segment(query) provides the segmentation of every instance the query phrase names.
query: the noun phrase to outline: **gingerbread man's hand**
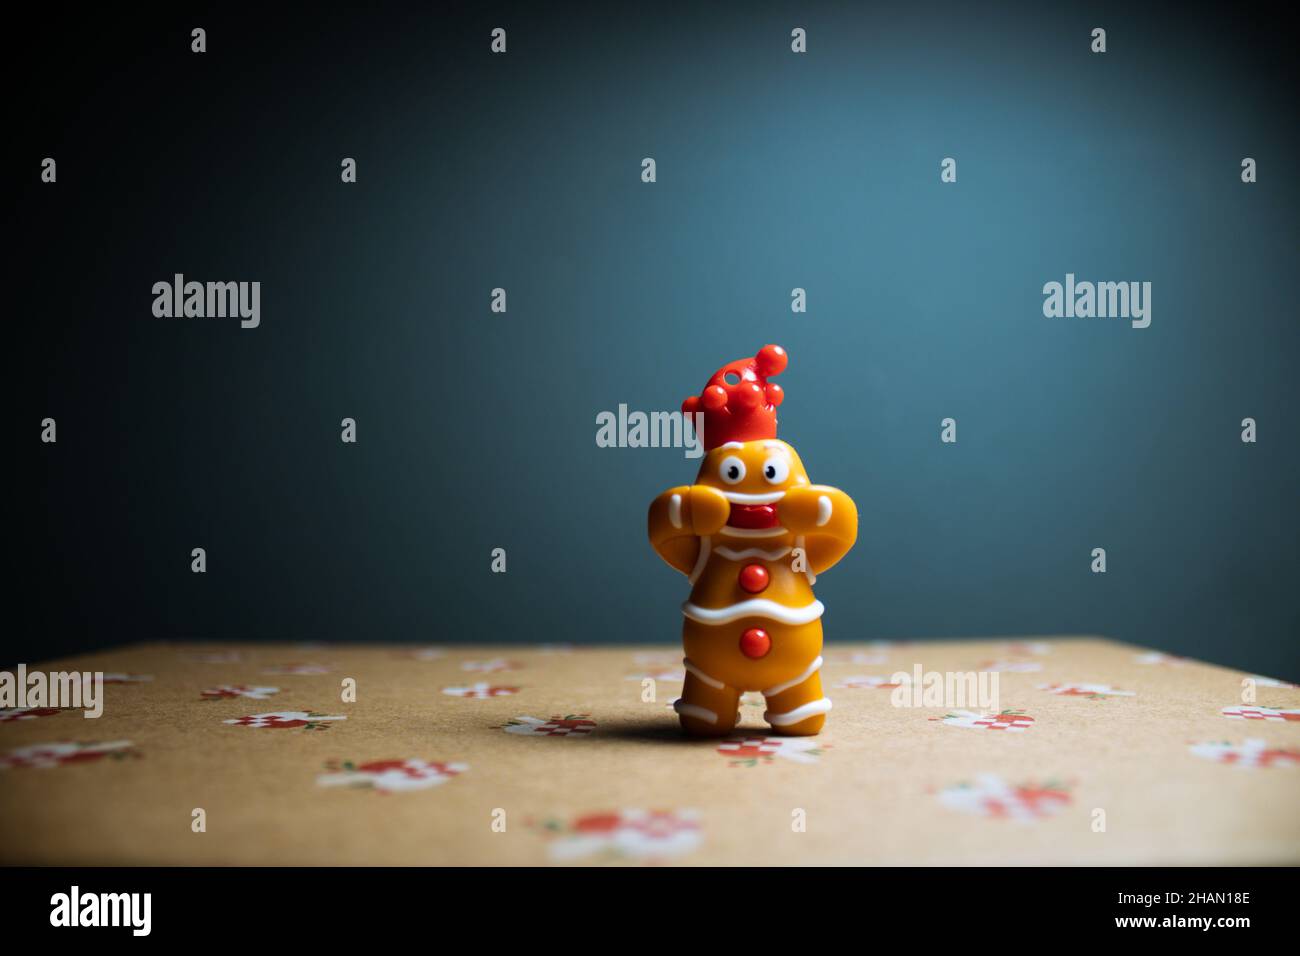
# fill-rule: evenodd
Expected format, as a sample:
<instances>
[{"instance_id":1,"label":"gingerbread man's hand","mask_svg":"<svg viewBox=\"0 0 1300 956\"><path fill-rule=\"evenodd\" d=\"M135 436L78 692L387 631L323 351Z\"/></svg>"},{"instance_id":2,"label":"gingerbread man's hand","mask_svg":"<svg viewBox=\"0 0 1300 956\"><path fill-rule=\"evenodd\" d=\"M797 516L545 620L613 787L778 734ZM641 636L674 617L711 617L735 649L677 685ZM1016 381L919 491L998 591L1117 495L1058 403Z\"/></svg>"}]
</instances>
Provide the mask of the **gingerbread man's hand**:
<instances>
[{"instance_id":1,"label":"gingerbread man's hand","mask_svg":"<svg viewBox=\"0 0 1300 956\"><path fill-rule=\"evenodd\" d=\"M658 496L651 505L649 513L649 535L652 543L680 537L702 537L716 534L727 522L730 511L730 502L720 490L709 486L697 485L673 487Z\"/></svg>"},{"instance_id":2,"label":"gingerbread man's hand","mask_svg":"<svg viewBox=\"0 0 1300 956\"><path fill-rule=\"evenodd\" d=\"M689 496L689 509L692 531L698 536L708 536L717 534L726 524L729 517L731 504L723 493L710 485L690 485Z\"/></svg>"},{"instance_id":3,"label":"gingerbread man's hand","mask_svg":"<svg viewBox=\"0 0 1300 956\"><path fill-rule=\"evenodd\" d=\"M778 517L781 525L797 535L805 535L815 531L826 523L823 517L833 513L833 503L823 491L830 490L814 486L804 486L789 489L777 505Z\"/></svg>"},{"instance_id":4,"label":"gingerbread man's hand","mask_svg":"<svg viewBox=\"0 0 1300 956\"><path fill-rule=\"evenodd\" d=\"M820 573L836 563L852 546L856 539L858 519L856 505L843 491L826 486L812 485L789 489L777 505L778 517L781 525L796 535L804 536L813 573Z\"/></svg>"},{"instance_id":5,"label":"gingerbread man's hand","mask_svg":"<svg viewBox=\"0 0 1300 956\"><path fill-rule=\"evenodd\" d=\"M702 485L672 487L658 496L650 507L648 517L648 531L651 544L662 559L682 573L689 574L695 563L700 549L700 538L718 533L729 518L730 504L725 495L718 489Z\"/></svg>"}]
</instances>

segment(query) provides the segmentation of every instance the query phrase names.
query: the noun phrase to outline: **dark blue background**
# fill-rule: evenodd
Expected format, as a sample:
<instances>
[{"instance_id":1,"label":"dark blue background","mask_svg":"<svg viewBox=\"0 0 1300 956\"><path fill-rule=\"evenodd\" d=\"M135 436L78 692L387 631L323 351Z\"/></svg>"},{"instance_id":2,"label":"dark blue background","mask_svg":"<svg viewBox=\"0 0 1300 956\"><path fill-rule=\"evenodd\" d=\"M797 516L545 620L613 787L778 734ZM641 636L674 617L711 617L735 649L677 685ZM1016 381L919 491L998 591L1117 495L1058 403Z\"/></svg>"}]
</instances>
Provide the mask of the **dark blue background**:
<instances>
[{"instance_id":1,"label":"dark blue background","mask_svg":"<svg viewBox=\"0 0 1300 956\"><path fill-rule=\"evenodd\" d=\"M159 15L54 13L24 32L17 163L17 355L27 376L10 422L33 489L17 499L18 623L0 657L31 660L81 648L152 639L676 642L686 585L648 549L643 513L653 495L695 474L679 450L597 449L595 414L617 408L674 409L722 363L777 341L791 353L780 426L817 481L845 488L861 509L860 543L818 586L830 640L1095 633L1278 676L1297 677L1296 256L1295 99L1290 42L1268 18L1208 7L766 4L377 7L366 13L262 8ZM261 280L263 323L153 318L151 285L178 272L197 280ZM1042 285L1070 271L1081 279L1151 281L1153 324L1042 317ZM39 419L58 419L58 445L37 443ZM58 158L57 186L36 181L43 156ZM207 27L209 53L189 53L190 27ZM488 53L493 26L509 30L509 53ZM359 444L338 441L342 417L358 419ZM358 159L359 183L339 182L342 157ZM940 419L958 420L958 444L939 442ZM488 311L494 286L508 289L509 313ZM790 53L792 27L807 28L809 53ZM189 573L194 546L208 549L207 575ZM1089 52L1092 27L1108 29L1108 53ZM1109 573L1090 573L1091 548L1107 549ZM1240 182L1242 157L1259 161L1259 183ZM509 573L490 574L490 550L508 551ZM1258 444L1239 441L1244 416L1259 421ZM940 183L939 162L957 158L958 183ZM788 308L794 286L808 289L807 315ZM658 183L639 181L644 156L657 159Z\"/></svg>"}]
</instances>

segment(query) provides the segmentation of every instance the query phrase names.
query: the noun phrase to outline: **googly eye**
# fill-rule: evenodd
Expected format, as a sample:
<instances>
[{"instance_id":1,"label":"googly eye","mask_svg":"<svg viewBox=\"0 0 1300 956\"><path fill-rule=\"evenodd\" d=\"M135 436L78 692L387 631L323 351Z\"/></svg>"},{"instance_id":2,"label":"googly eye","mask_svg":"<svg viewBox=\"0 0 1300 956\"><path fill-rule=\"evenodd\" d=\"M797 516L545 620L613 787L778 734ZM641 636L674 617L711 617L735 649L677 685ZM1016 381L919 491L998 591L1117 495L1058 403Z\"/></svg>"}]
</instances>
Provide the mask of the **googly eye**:
<instances>
[{"instance_id":1,"label":"googly eye","mask_svg":"<svg viewBox=\"0 0 1300 956\"><path fill-rule=\"evenodd\" d=\"M764 463L763 474L766 481L771 484L781 484L789 477L789 463L782 457L771 457Z\"/></svg>"},{"instance_id":2,"label":"googly eye","mask_svg":"<svg viewBox=\"0 0 1300 956\"><path fill-rule=\"evenodd\" d=\"M738 457L728 456L721 461L719 468L719 474L722 480L730 484L735 484L743 480L746 474L745 464Z\"/></svg>"}]
</instances>

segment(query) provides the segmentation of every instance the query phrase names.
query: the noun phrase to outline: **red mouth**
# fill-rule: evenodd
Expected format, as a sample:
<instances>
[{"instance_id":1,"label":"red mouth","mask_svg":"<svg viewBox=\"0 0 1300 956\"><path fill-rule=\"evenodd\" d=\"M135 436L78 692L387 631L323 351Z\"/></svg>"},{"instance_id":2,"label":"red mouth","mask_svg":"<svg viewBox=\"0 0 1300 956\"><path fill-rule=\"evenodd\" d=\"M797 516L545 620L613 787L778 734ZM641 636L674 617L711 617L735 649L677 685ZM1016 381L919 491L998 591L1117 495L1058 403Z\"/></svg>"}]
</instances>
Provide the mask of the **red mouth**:
<instances>
[{"instance_id":1,"label":"red mouth","mask_svg":"<svg viewBox=\"0 0 1300 956\"><path fill-rule=\"evenodd\" d=\"M732 503L727 524L738 529L754 530L774 528L778 526L778 519L776 507L770 504L756 505L743 505Z\"/></svg>"}]
</instances>

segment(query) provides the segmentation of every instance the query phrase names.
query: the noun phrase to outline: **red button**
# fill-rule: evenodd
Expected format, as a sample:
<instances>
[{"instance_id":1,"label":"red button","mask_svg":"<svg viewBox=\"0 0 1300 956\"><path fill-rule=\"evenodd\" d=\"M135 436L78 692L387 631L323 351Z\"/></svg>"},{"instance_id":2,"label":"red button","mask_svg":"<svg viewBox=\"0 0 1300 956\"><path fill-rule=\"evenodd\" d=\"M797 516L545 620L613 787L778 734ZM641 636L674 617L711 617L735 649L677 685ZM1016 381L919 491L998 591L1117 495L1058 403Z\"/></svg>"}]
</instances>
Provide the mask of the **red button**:
<instances>
[{"instance_id":1,"label":"red button","mask_svg":"<svg viewBox=\"0 0 1300 956\"><path fill-rule=\"evenodd\" d=\"M766 631L760 628L752 628L745 630L740 639L740 649L745 656L753 659L762 658L771 650L771 640Z\"/></svg>"},{"instance_id":2,"label":"red button","mask_svg":"<svg viewBox=\"0 0 1300 956\"><path fill-rule=\"evenodd\" d=\"M739 572L739 584L741 588L750 593L760 593L769 585L769 572L762 564L748 564Z\"/></svg>"}]
</instances>

